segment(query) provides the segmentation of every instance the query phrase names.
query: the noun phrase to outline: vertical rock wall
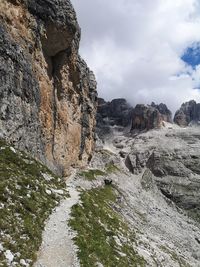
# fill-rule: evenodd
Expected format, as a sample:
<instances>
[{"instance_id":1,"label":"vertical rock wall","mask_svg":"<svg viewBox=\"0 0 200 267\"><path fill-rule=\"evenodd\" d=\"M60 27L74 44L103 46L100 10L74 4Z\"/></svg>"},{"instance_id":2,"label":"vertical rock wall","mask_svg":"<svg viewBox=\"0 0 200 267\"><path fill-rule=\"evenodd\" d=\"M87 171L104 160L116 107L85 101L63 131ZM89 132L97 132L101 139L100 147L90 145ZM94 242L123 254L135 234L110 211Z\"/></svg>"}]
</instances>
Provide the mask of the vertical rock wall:
<instances>
[{"instance_id":1,"label":"vertical rock wall","mask_svg":"<svg viewBox=\"0 0 200 267\"><path fill-rule=\"evenodd\" d=\"M73 7L69 0L1 0L0 5L0 99L0 136L12 142L19 148L28 152L49 166L55 172L65 175L69 166L84 165L91 157L94 146L94 137L97 93L95 77L78 54L80 35L80 30Z\"/></svg>"},{"instance_id":2,"label":"vertical rock wall","mask_svg":"<svg viewBox=\"0 0 200 267\"><path fill-rule=\"evenodd\" d=\"M200 103L197 103L193 100L190 101L182 104L179 110L176 111L174 118L174 122L180 126L185 127L189 125L190 123L199 124L200 118Z\"/></svg>"}]
</instances>

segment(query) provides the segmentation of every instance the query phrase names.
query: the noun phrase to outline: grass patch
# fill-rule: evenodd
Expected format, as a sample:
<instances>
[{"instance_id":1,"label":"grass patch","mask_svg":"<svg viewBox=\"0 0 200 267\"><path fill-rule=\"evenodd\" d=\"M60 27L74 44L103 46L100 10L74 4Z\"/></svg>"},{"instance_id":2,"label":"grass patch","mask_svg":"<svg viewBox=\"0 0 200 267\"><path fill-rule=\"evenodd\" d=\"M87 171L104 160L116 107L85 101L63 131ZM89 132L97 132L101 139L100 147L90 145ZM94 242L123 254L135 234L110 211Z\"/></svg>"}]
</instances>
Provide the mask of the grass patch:
<instances>
[{"instance_id":1,"label":"grass patch","mask_svg":"<svg viewBox=\"0 0 200 267\"><path fill-rule=\"evenodd\" d=\"M105 187L91 190L86 192L82 192L81 199L82 204L75 205L72 209L72 217L69 223L72 228L77 232L77 236L74 239L76 244L79 248L78 256L82 267L97 266L96 263L101 263L105 267L117 266L121 267L140 266L145 266L145 262L143 258L138 255L134 250L133 245L135 241L135 234L129 228L122 218L113 208L113 204L116 200L117 194L112 186L105 186Z\"/></svg>"},{"instance_id":2,"label":"grass patch","mask_svg":"<svg viewBox=\"0 0 200 267\"><path fill-rule=\"evenodd\" d=\"M105 172L102 171L97 169L89 169L91 170L84 171L80 173L80 176L82 176L88 180L90 181L95 180L97 176L101 176L105 175Z\"/></svg>"},{"instance_id":3,"label":"grass patch","mask_svg":"<svg viewBox=\"0 0 200 267\"><path fill-rule=\"evenodd\" d=\"M114 173L120 171L120 170L117 166L112 163L108 163L105 167L107 173Z\"/></svg>"},{"instance_id":4,"label":"grass patch","mask_svg":"<svg viewBox=\"0 0 200 267\"><path fill-rule=\"evenodd\" d=\"M8 266L8 265L5 255L6 250L10 250L14 257L13 261L13 265L19 266L20 259L24 259L26 263L31 265L36 258L36 253L40 246L45 221L48 217L53 209L58 203L62 197L67 196L64 180L54 175L44 166L24 153L17 151L2 141L0 141L0 217L1 243L3 247L3 253L0 254L0 258L1 266ZM58 193L58 189L63 190Z\"/></svg>"}]
</instances>

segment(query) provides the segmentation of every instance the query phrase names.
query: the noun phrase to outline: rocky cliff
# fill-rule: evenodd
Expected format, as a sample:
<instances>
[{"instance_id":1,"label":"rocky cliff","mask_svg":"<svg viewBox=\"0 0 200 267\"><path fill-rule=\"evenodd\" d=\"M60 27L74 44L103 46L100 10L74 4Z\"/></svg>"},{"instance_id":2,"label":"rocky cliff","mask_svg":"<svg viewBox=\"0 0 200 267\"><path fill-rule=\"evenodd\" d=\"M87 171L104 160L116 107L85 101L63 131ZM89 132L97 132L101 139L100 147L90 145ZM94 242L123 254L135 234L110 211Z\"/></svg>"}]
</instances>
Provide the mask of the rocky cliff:
<instances>
[{"instance_id":1,"label":"rocky cliff","mask_svg":"<svg viewBox=\"0 0 200 267\"><path fill-rule=\"evenodd\" d=\"M153 102L152 102L151 106L157 109L161 115L162 116L162 120L168 122L172 123L172 113L164 103L159 103L161 104L157 105Z\"/></svg>"},{"instance_id":2,"label":"rocky cliff","mask_svg":"<svg viewBox=\"0 0 200 267\"><path fill-rule=\"evenodd\" d=\"M129 125L131 120L131 116L132 110L133 109L130 104L128 104L126 100L122 98L117 99L113 99L111 102L107 102L103 99L102 98L98 98L97 118L97 122L101 122L104 120L109 120L109 124L112 125L124 126L125 127Z\"/></svg>"},{"instance_id":3,"label":"rocky cliff","mask_svg":"<svg viewBox=\"0 0 200 267\"><path fill-rule=\"evenodd\" d=\"M96 132L98 137L103 140L105 139L108 134L109 136L115 127L116 128L121 129L123 130L127 128L131 125L131 120L133 108L130 104L128 104L126 100L122 98L117 99L113 99L111 102L107 102L103 99L102 98L98 98L97 114L96 118L97 122ZM112 126L114 126L114 127L112 130Z\"/></svg>"},{"instance_id":4,"label":"rocky cliff","mask_svg":"<svg viewBox=\"0 0 200 267\"><path fill-rule=\"evenodd\" d=\"M130 128L127 130L136 131L141 131L148 130L156 128L161 128L163 121L168 122L172 122L172 114L165 104L161 103L162 104L156 105L153 101L151 105L147 105L139 104L134 108L124 99L118 98L120 99L114 99L110 102L106 102L103 98L98 98L97 117L97 134L102 138L104 134L109 134L111 131L111 126L116 126L119 130L120 126L122 131L126 128Z\"/></svg>"},{"instance_id":5,"label":"rocky cliff","mask_svg":"<svg viewBox=\"0 0 200 267\"><path fill-rule=\"evenodd\" d=\"M171 115L172 116L171 112L167 107L165 104L155 105L157 104L153 103L150 105L145 105L139 104L134 108L132 118L132 124L131 131L138 130L140 131L153 129L155 128L159 128L163 125L163 121L170 122L172 121Z\"/></svg>"},{"instance_id":6,"label":"rocky cliff","mask_svg":"<svg viewBox=\"0 0 200 267\"><path fill-rule=\"evenodd\" d=\"M132 121L132 125L131 129L132 131L137 130L143 131L144 130L148 130L156 128L160 128L162 125L162 117L159 111L155 108L151 106L144 105L138 104L135 108L133 114Z\"/></svg>"},{"instance_id":7,"label":"rocky cliff","mask_svg":"<svg viewBox=\"0 0 200 267\"><path fill-rule=\"evenodd\" d=\"M65 175L70 165L84 165L90 159L94 146L94 138L96 103L96 82L93 74L78 54L80 31L75 12L69 0L2 0L0 4L0 88L0 136L13 143L17 148L27 151L47 165L54 171Z\"/></svg>"},{"instance_id":8,"label":"rocky cliff","mask_svg":"<svg viewBox=\"0 0 200 267\"><path fill-rule=\"evenodd\" d=\"M200 120L200 103L197 103L193 100L190 101L182 104L181 108L175 113L174 122L180 126L187 126L191 123L195 123L195 124L199 122Z\"/></svg>"}]
</instances>

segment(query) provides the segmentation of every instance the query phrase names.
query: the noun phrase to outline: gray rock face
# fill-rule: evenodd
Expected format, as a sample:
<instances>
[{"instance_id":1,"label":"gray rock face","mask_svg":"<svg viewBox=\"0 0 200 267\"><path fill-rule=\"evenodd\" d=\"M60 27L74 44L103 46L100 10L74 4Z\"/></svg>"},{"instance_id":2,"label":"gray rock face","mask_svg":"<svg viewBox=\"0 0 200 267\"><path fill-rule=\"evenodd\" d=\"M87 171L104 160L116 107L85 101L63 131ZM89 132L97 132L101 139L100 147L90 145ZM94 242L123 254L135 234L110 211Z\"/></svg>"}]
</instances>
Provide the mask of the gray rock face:
<instances>
[{"instance_id":1,"label":"gray rock face","mask_svg":"<svg viewBox=\"0 0 200 267\"><path fill-rule=\"evenodd\" d=\"M109 135L112 131L112 127L117 127L117 128L122 130L122 131L131 124L131 120L132 112L133 108L129 105L125 99L115 99L110 102L106 102L103 98L98 98L98 103L96 119L97 121L97 125L96 129L97 135L103 139L106 135Z\"/></svg>"},{"instance_id":2,"label":"gray rock face","mask_svg":"<svg viewBox=\"0 0 200 267\"><path fill-rule=\"evenodd\" d=\"M80 29L77 23L76 15L72 5L69 0L62 1L64 0L39 0L35 1L31 0L26 0L25 3L27 5L28 11L36 17L38 21L42 21L41 27L45 27L45 35L41 39L43 48L48 56L55 56L59 52L71 47L71 44L74 40L76 43L76 47L78 48L80 37Z\"/></svg>"},{"instance_id":3,"label":"gray rock face","mask_svg":"<svg viewBox=\"0 0 200 267\"><path fill-rule=\"evenodd\" d=\"M134 108L129 105L125 99L115 99L110 102L107 102L100 98L98 99L97 120L97 132L101 138L104 134L108 134L112 131L111 126L120 126L122 131L123 131L126 126L131 126L131 131L139 131L150 130L155 128L159 128L163 125L163 121L170 122L172 121L172 114L165 104L161 104L157 105L153 102L151 105L147 105L139 104Z\"/></svg>"},{"instance_id":4,"label":"gray rock face","mask_svg":"<svg viewBox=\"0 0 200 267\"><path fill-rule=\"evenodd\" d=\"M0 59L1 61L0 70L0 131L1 137L11 141L23 150L29 150L34 155L40 154L40 158L44 160L44 150L43 143L41 138L42 132L39 120L39 109L41 102L39 84L34 74L34 71L30 62L30 59L25 56L21 47L11 39L4 26L0 26Z\"/></svg>"},{"instance_id":5,"label":"gray rock face","mask_svg":"<svg viewBox=\"0 0 200 267\"><path fill-rule=\"evenodd\" d=\"M175 113L174 122L180 126L187 126L191 123L198 123L200 120L200 103L197 103L193 100L190 101L183 104L182 105L180 109Z\"/></svg>"},{"instance_id":6,"label":"gray rock face","mask_svg":"<svg viewBox=\"0 0 200 267\"><path fill-rule=\"evenodd\" d=\"M180 207L192 213L192 214L200 219L200 141L199 128L192 127L182 130L179 128L172 128L158 131L153 131L137 136L134 140L130 153L126 156L125 163L128 168L132 173L137 174L142 173L146 168L151 171L154 177L154 180L162 193L168 198L176 203Z\"/></svg>"},{"instance_id":7,"label":"gray rock face","mask_svg":"<svg viewBox=\"0 0 200 267\"><path fill-rule=\"evenodd\" d=\"M170 122L172 121L172 114L165 104L160 103L162 104L157 105L154 103L150 104L152 105L144 105L140 104L135 107L132 113L132 124L131 131L140 130L138 131L150 130L155 128L159 128L163 125L163 121Z\"/></svg>"},{"instance_id":8,"label":"gray rock face","mask_svg":"<svg viewBox=\"0 0 200 267\"><path fill-rule=\"evenodd\" d=\"M82 166L90 159L94 148L96 103L97 98L95 77L78 54L80 31L75 12L69 0L2 0L0 4L0 78L0 136L15 144L19 148L28 152L44 163L55 172L66 175L69 166Z\"/></svg>"},{"instance_id":9,"label":"gray rock face","mask_svg":"<svg viewBox=\"0 0 200 267\"><path fill-rule=\"evenodd\" d=\"M97 115L99 119L97 119L97 123L100 122L100 123L106 120L110 123L111 126L114 125L122 126L125 127L129 125L131 121L131 116L132 108L127 102L125 99L114 99L110 102L107 102L100 98L98 98L98 102Z\"/></svg>"},{"instance_id":10,"label":"gray rock face","mask_svg":"<svg viewBox=\"0 0 200 267\"><path fill-rule=\"evenodd\" d=\"M156 105L153 101L151 105L151 106L156 108L160 113L161 114L164 121L172 123L172 113L168 108L166 105L166 104L161 103L158 105Z\"/></svg>"},{"instance_id":11,"label":"gray rock face","mask_svg":"<svg viewBox=\"0 0 200 267\"><path fill-rule=\"evenodd\" d=\"M133 111L132 120L132 124L131 131L138 130L140 131L153 129L156 128L160 128L162 125L162 117L160 113L157 108L147 105L137 104Z\"/></svg>"},{"instance_id":12,"label":"gray rock face","mask_svg":"<svg viewBox=\"0 0 200 267\"><path fill-rule=\"evenodd\" d=\"M199 245L200 235L200 174L199 170L200 154L200 127L193 127L181 128L174 124L165 123L161 129L154 129L150 131L140 132L134 135L127 135L120 131L113 131L105 143L102 150L98 151L92 160L91 168L104 169L107 162L111 162L122 170L111 174L106 173L104 177L96 180L96 183L100 183L101 179L107 178L112 179L113 184L121 195L118 201L122 206L116 209L130 224L136 230L137 249L146 260L148 266L178 266L198 266L200 261Z\"/></svg>"}]
</instances>

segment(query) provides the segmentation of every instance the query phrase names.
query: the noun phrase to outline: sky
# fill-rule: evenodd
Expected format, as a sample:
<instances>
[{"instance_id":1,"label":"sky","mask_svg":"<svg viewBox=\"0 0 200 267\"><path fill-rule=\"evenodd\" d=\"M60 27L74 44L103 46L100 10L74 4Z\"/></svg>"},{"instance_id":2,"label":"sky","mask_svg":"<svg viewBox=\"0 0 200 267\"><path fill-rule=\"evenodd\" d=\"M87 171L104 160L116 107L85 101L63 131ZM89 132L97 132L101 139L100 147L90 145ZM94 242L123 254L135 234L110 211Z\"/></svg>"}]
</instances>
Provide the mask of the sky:
<instances>
[{"instance_id":1,"label":"sky","mask_svg":"<svg viewBox=\"0 0 200 267\"><path fill-rule=\"evenodd\" d=\"M173 112L180 107L182 103L192 99L200 102L200 0L86 0L72 0L82 32L82 36L80 46L80 54L86 61L88 65L95 73L98 85L98 95L108 101L114 98L126 98L133 106L139 103L149 104L153 101L157 103L161 102L166 103Z\"/></svg>"}]
</instances>

